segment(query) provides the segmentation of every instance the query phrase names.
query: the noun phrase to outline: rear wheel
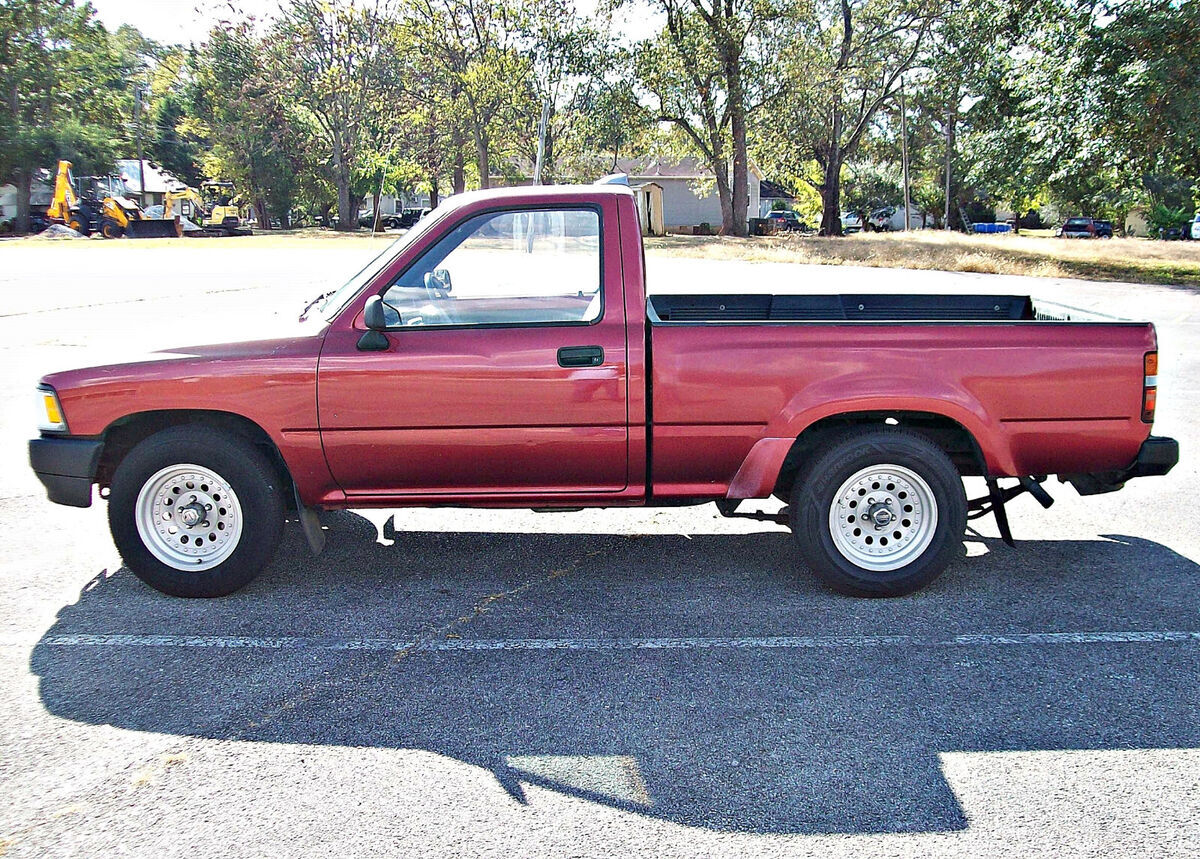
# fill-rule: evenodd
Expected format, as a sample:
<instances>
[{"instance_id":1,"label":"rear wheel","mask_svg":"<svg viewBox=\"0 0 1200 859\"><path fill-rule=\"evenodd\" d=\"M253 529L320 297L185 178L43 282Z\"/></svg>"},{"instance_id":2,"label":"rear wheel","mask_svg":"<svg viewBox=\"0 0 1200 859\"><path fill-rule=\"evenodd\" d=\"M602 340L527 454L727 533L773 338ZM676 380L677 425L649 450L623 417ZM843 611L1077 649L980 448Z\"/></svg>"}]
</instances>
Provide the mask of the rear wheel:
<instances>
[{"instance_id":1,"label":"rear wheel","mask_svg":"<svg viewBox=\"0 0 1200 859\"><path fill-rule=\"evenodd\" d=\"M187 597L212 597L228 595L250 582L271 559L281 538L284 520L283 486L278 475L261 452L244 439L205 427L176 427L160 432L138 444L121 462L113 477L109 499L109 522L113 538L127 566L139 579L165 594Z\"/></svg>"},{"instance_id":2,"label":"rear wheel","mask_svg":"<svg viewBox=\"0 0 1200 859\"><path fill-rule=\"evenodd\" d=\"M792 495L791 524L801 555L818 578L837 591L855 596L901 596L921 589L941 574L955 555L966 528L966 500L961 478L947 455L924 437L905 430L871 429L848 432L832 439L816 452L798 476Z\"/></svg>"}]
</instances>

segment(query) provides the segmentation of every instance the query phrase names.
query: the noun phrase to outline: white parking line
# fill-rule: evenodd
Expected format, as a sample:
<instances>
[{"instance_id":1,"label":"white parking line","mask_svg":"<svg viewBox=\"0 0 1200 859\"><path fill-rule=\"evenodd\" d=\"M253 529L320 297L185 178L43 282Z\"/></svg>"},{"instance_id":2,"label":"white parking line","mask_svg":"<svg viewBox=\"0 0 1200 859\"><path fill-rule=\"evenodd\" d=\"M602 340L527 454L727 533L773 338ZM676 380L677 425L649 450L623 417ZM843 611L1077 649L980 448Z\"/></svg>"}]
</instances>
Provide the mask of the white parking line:
<instances>
[{"instance_id":1,"label":"white parking line","mask_svg":"<svg viewBox=\"0 0 1200 859\"><path fill-rule=\"evenodd\" d=\"M145 635L111 634L48 635L39 640L42 646L108 648L185 648L394 652L405 650L429 652L540 651L587 651L749 649L865 649L887 647L948 648L963 647L1183 643L1200 644L1200 631L1127 631L1123 632L1049 632L1001 634L971 634L943 637L888 635L780 637L585 638L483 639L442 639L430 641L377 638L326 638L302 637ZM38 642L32 639L0 638L0 647L29 646Z\"/></svg>"}]
</instances>

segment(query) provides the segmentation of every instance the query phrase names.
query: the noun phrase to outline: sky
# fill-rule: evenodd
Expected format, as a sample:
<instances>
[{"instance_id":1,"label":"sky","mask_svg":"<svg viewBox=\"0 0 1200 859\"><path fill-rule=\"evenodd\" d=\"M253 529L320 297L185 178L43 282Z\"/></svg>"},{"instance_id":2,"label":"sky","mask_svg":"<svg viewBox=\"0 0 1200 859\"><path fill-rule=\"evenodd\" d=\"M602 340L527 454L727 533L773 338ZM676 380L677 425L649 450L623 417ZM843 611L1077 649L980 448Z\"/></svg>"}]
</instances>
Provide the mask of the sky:
<instances>
[{"instance_id":1,"label":"sky","mask_svg":"<svg viewBox=\"0 0 1200 859\"><path fill-rule=\"evenodd\" d=\"M233 18L230 0L90 0L107 29L114 31L123 24L132 24L150 39L169 44L185 44L202 41L217 20ZM625 10L625 20L617 23L617 30L632 39L645 38L653 32L654 18L645 7L639 4ZM266 17L278 10L281 0L236 0L236 7L258 18ZM589 12L595 9L596 0L579 0L578 9Z\"/></svg>"},{"instance_id":2,"label":"sky","mask_svg":"<svg viewBox=\"0 0 1200 859\"><path fill-rule=\"evenodd\" d=\"M230 4L221 0L90 0L100 19L109 30L113 31L123 24L131 24L151 39L168 44L183 44L202 41L214 23L222 18L230 18ZM278 0L238 0L238 6L256 17L278 10Z\"/></svg>"}]
</instances>

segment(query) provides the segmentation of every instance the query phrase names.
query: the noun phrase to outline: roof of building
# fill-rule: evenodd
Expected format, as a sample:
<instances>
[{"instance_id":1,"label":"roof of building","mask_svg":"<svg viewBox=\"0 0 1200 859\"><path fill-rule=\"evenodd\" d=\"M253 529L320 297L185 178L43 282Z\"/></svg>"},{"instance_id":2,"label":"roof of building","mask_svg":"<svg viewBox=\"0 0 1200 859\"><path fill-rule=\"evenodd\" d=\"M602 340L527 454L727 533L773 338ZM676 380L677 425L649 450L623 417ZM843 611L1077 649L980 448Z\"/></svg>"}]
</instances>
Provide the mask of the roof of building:
<instances>
[{"instance_id":1,"label":"roof of building","mask_svg":"<svg viewBox=\"0 0 1200 859\"><path fill-rule=\"evenodd\" d=\"M790 200L794 200L795 196L789 192L782 186L769 180L763 179L760 185L760 198L764 199L768 198Z\"/></svg>"},{"instance_id":2,"label":"roof of building","mask_svg":"<svg viewBox=\"0 0 1200 859\"><path fill-rule=\"evenodd\" d=\"M117 172L124 183L128 192L132 194L149 193L165 193L168 189L177 188L186 184L154 162L145 160L145 187L143 188L141 172L141 162L137 159L118 159L116 163Z\"/></svg>"}]
</instances>

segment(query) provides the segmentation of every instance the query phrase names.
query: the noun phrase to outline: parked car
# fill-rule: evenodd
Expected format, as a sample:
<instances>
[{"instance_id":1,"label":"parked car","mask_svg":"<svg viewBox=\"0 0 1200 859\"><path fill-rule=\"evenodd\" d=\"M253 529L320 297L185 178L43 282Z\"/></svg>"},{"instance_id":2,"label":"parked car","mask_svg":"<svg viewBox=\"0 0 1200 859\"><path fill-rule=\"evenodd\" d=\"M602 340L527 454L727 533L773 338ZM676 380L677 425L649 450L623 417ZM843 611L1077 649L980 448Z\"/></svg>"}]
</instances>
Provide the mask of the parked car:
<instances>
[{"instance_id":1,"label":"parked car","mask_svg":"<svg viewBox=\"0 0 1200 859\"><path fill-rule=\"evenodd\" d=\"M869 232L873 231L880 232L903 229L903 215L899 214L899 208L892 206L887 206L872 211L863 223L864 230Z\"/></svg>"},{"instance_id":2,"label":"parked car","mask_svg":"<svg viewBox=\"0 0 1200 859\"><path fill-rule=\"evenodd\" d=\"M861 216L857 212L851 211L846 211L841 213L841 221L843 233L848 234L858 232L863 229L863 224Z\"/></svg>"},{"instance_id":3,"label":"parked car","mask_svg":"<svg viewBox=\"0 0 1200 859\"><path fill-rule=\"evenodd\" d=\"M808 225L801 221L798 216L794 211L786 210L776 210L768 213L767 217L773 224L777 231L798 231L805 232L809 231Z\"/></svg>"},{"instance_id":4,"label":"parked car","mask_svg":"<svg viewBox=\"0 0 1200 859\"><path fill-rule=\"evenodd\" d=\"M613 185L500 189L457 195L339 288L313 299L291 329L268 340L189 347L147 360L50 374L39 386L40 434L29 446L31 465L54 502L86 508L100 485L114 541L132 573L169 595L209 597L231 593L253 579L277 551L287 517L295 520L315 552L324 545L318 510L434 506L559 508L679 505L715 502L720 513L790 524L805 566L833 588L857 595L900 595L928 585L961 551L968 513L996 512L1000 534L1011 541L1002 505L1024 490L1051 502L1040 481L1055 473L1085 495L1119 490L1129 478L1166 474L1178 460L1178 443L1151 435L1157 392L1157 345L1153 324L1057 317L1025 295L810 295L798 281L792 294L696 293L666 289L647 299L637 204L628 188ZM737 513L741 500L775 496L790 503L786 515ZM968 502L962 477L985 476L988 495Z\"/></svg>"},{"instance_id":5,"label":"parked car","mask_svg":"<svg viewBox=\"0 0 1200 859\"><path fill-rule=\"evenodd\" d=\"M1195 216L1190 228L1190 235L1192 240L1200 240L1200 211Z\"/></svg>"},{"instance_id":6,"label":"parked car","mask_svg":"<svg viewBox=\"0 0 1200 859\"><path fill-rule=\"evenodd\" d=\"M1114 234L1113 225L1111 221L1080 217L1066 220L1056 232L1058 236L1065 238L1112 238Z\"/></svg>"},{"instance_id":7,"label":"parked car","mask_svg":"<svg viewBox=\"0 0 1200 859\"><path fill-rule=\"evenodd\" d=\"M430 213L430 209L421 207L408 207L403 209L398 218L397 223L397 228L411 228L420 220Z\"/></svg>"}]
</instances>

